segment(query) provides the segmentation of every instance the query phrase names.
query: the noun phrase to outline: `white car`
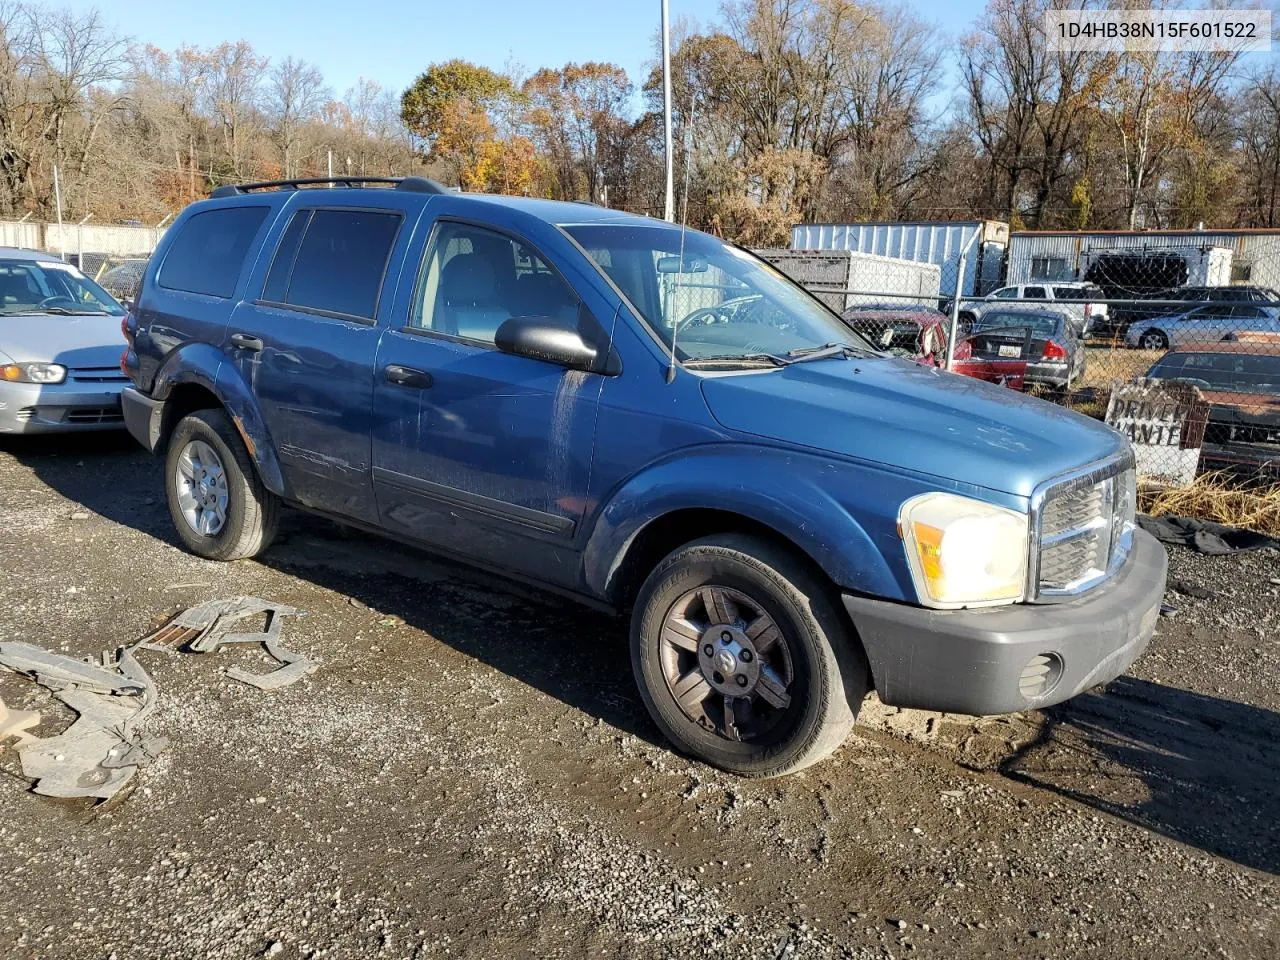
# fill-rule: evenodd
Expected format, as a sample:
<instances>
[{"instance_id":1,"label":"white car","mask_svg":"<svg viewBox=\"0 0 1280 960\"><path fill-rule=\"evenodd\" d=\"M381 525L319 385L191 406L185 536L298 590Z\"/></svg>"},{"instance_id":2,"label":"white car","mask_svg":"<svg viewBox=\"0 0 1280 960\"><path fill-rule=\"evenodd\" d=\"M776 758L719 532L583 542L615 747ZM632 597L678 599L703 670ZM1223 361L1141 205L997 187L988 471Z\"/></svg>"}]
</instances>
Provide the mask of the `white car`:
<instances>
[{"instance_id":1,"label":"white car","mask_svg":"<svg viewBox=\"0 0 1280 960\"><path fill-rule=\"evenodd\" d=\"M1235 303L1209 303L1179 313L1149 318L1131 324L1126 335L1126 343L1131 347L1155 350L1220 341L1230 334L1244 332L1280 332L1280 308L1270 305Z\"/></svg>"},{"instance_id":2,"label":"white car","mask_svg":"<svg viewBox=\"0 0 1280 960\"><path fill-rule=\"evenodd\" d=\"M1053 309L1071 316L1084 337L1088 338L1090 329L1106 320L1108 313L1107 304L1094 301L1090 298L1104 299L1103 291L1095 284L1076 281L1037 281L1029 283L1002 287L989 294L981 301L965 303L962 309L976 319L991 309L1011 306L1010 301L1025 301L1030 306L1050 306L1044 301L1051 301Z\"/></svg>"},{"instance_id":3,"label":"white car","mask_svg":"<svg viewBox=\"0 0 1280 960\"><path fill-rule=\"evenodd\" d=\"M108 293L74 267L53 256L29 250L0 247L0 435L123 429L120 393L129 380L118 365L125 344L120 325L126 311Z\"/></svg>"}]
</instances>

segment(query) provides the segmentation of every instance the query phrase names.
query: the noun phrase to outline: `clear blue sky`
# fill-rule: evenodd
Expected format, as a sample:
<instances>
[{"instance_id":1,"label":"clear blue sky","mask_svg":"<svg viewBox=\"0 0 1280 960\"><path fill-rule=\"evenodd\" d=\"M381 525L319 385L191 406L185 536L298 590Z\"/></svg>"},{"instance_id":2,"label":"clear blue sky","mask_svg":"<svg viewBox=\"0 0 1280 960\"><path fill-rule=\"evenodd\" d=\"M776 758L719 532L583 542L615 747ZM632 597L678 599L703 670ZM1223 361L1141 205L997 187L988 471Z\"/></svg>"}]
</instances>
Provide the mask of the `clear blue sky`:
<instances>
[{"instance_id":1,"label":"clear blue sky","mask_svg":"<svg viewBox=\"0 0 1280 960\"><path fill-rule=\"evenodd\" d=\"M206 5L153 0L49 0L81 11L97 7L115 28L139 41L170 50L186 43L206 47L225 41L248 40L258 52L275 59L292 55L316 64L339 95L362 75L400 93L429 63L459 57L499 69L511 59L528 69L591 60L614 62L624 67L637 87L643 81L659 22L660 0L354 0L218 0ZM935 20L954 34L964 30L980 13L984 0L922 0L911 5L919 16ZM719 17L720 0L669 0L673 22L685 16L703 25Z\"/></svg>"}]
</instances>

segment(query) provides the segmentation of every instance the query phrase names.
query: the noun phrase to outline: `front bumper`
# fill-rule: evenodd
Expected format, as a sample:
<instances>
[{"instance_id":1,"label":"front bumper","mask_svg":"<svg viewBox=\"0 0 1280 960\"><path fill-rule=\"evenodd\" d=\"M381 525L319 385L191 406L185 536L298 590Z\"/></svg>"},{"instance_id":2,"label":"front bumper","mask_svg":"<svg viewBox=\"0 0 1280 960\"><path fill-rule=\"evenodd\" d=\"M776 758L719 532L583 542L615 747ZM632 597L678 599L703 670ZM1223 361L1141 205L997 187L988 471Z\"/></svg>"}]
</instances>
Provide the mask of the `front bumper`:
<instances>
[{"instance_id":1,"label":"front bumper","mask_svg":"<svg viewBox=\"0 0 1280 960\"><path fill-rule=\"evenodd\" d=\"M975 715L1009 713L1053 705L1119 676L1142 654L1155 631L1167 576L1167 558L1163 547L1143 530L1136 530L1130 557L1110 581L1073 600L1052 604L1020 604L982 609L942 611L850 595L843 598L867 654L879 696L885 704ZM1048 662L1050 683L1033 696L1027 696L1028 670L1042 677Z\"/></svg>"},{"instance_id":2,"label":"front bumper","mask_svg":"<svg viewBox=\"0 0 1280 960\"><path fill-rule=\"evenodd\" d=\"M7 435L110 430L120 430L123 426L119 386L106 386L89 389L74 383L52 384L35 384L4 382L0 384L0 434Z\"/></svg>"}]
</instances>

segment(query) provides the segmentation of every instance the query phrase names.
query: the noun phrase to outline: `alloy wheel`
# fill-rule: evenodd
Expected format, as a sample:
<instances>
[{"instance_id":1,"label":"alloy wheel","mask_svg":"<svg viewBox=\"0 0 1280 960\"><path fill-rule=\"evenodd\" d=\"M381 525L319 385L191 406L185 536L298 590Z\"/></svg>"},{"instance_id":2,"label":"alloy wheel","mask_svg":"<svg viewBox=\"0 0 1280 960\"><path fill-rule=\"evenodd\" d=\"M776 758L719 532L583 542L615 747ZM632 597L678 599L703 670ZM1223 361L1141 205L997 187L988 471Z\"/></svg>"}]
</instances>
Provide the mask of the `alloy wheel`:
<instances>
[{"instance_id":1,"label":"alloy wheel","mask_svg":"<svg viewBox=\"0 0 1280 960\"><path fill-rule=\"evenodd\" d=\"M761 605L739 590L710 584L685 593L672 606L662 624L660 661L666 684L682 713L701 727L731 741L753 741L765 735L779 723L791 705L790 687L794 679L791 651L778 625Z\"/></svg>"},{"instance_id":2,"label":"alloy wheel","mask_svg":"<svg viewBox=\"0 0 1280 960\"><path fill-rule=\"evenodd\" d=\"M203 440L194 439L188 442L177 459L175 482L178 504L183 518L193 531L203 536L216 536L226 524L228 504L228 490L226 472L221 460L214 448Z\"/></svg>"}]
</instances>

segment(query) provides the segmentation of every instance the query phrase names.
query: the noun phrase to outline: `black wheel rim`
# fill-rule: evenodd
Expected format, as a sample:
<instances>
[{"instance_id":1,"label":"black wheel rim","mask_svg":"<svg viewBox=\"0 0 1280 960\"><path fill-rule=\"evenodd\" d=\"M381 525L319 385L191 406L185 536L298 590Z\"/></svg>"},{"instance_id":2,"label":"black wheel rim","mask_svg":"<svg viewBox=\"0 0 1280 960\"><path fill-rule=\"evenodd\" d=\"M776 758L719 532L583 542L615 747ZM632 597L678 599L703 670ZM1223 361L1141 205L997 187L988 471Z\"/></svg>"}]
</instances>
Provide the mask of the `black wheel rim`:
<instances>
[{"instance_id":1,"label":"black wheel rim","mask_svg":"<svg viewBox=\"0 0 1280 960\"><path fill-rule=\"evenodd\" d=\"M693 723L727 741L756 742L775 729L791 709L791 688L795 677L791 647L774 618L756 601L738 589L711 584L687 592L675 601L664 618L660 643L660 663L667 688L682 713Z\"/></svg>"}]
</instances>

